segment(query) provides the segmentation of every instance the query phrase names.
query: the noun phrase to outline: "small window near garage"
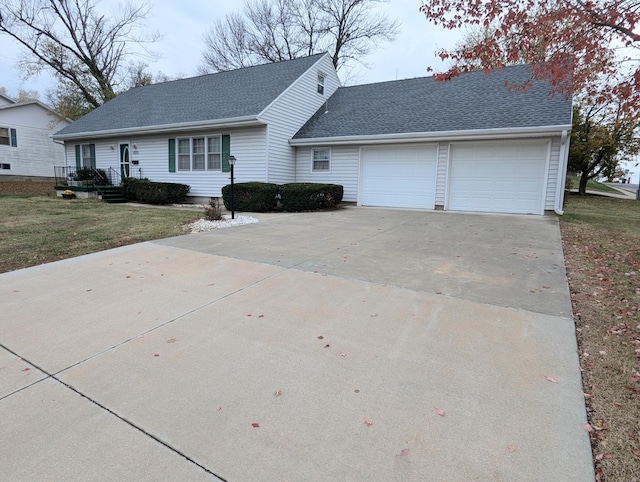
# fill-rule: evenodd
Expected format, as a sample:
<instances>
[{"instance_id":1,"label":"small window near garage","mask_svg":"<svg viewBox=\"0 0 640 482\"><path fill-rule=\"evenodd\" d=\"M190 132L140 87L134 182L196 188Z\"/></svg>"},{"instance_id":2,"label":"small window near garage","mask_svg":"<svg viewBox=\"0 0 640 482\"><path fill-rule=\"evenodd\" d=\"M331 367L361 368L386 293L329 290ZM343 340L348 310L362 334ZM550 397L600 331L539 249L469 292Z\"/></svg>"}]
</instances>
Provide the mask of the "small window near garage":
<instances>
[{"instance_id":1,"label":"small window near garage","mask_svg":"<svg viewBox=\"0 0 640 482\"><path fill-rule=\"evenodd\" d=\"M330 171L330 164L331 148L323 148L321 149L312 149L312 171L317 172Z\"/></svg>"},{"instance_id":2,"label":"small window near garage","mask_svg":"<svg viewBox=\"0 0 640 482\"><path fill-rule=\"evenodd\" d=\"M11 164L10 164L2 163L4 164L0 164L0 169L6 170L10 170L11 168Z\"/></svg>"},{"instance_id":3,"label":"small window near garage","mask_svg":"<svg viewBox=\"0 0 640 482\"><path fill-rule=\"evenodd\" d=\"M324 94L324 88L325 76L321 74L319 74L317 80L317 92L322 95Z\"/></svg>"},{"instance_id":4,"label":"small window near garage","mask_svg":"<svg viewBox=\"0 0 640 482\"><path fill-rule=\"evenodd\" d=\"M17 147L17 134L16 129L10 128L0 127L0 145L4 145L13 147Z\"/></svg>"}]
</instances>

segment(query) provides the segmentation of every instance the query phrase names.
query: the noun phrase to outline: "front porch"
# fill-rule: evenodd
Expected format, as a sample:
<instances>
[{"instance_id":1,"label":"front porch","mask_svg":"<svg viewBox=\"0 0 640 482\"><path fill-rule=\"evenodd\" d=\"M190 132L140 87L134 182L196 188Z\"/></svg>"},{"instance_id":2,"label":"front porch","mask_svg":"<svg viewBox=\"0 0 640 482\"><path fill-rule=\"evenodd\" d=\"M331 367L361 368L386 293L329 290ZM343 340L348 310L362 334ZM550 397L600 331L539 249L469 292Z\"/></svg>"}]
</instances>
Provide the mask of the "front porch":
<instances>
[{"instance_id":1,"label":"front porch","mask_svg":"<svg viewBox=\"0 0 640 482\"><path fill-rule=\"evenodd\" d=\"M98 169L87 167L78 168L67 166L54 166L55 180L55 184L54 188L58 197L63 197L63 192L69 190L73 192L76 198L83 199L99 199L111 203L122 203L128 201L121 186L122 182L122 178L118 172L110 167L108 170Z\"/></svg>"}]
</instances>

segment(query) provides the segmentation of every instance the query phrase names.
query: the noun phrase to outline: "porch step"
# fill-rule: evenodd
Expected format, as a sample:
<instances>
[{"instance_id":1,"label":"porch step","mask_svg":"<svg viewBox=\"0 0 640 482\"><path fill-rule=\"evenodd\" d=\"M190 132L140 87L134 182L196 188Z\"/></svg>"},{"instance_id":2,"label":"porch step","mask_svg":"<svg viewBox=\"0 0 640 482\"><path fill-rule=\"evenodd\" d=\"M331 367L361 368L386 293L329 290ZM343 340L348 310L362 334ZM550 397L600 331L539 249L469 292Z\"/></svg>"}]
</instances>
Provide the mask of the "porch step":
<instances>
[{"instance_id":1,"label":"porch step","mask_svg":"<svg viewBox=\"0 0 640 482\"><path fill-rule=\"evenodd\" d=\"M128 201L123 192L122 188L115 186L99 186L98 189L101 194L102 200L108 203L123 203Z\"/></svg>"}]
</instances>

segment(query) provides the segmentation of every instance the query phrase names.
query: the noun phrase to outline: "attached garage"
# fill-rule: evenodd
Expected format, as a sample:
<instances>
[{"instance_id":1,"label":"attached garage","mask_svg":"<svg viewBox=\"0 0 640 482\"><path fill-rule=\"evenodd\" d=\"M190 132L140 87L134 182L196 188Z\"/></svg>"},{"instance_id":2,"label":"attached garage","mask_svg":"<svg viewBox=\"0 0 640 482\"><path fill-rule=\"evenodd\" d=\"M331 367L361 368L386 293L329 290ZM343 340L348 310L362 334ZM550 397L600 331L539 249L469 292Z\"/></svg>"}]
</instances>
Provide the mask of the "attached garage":
<instances>
[{"instance_id":1,"label":"attached garage","mask_svg":"<svg viewBox=\"0 0 640 482\"><path fill-rule=\"evenodd\" d=\"M450 145L450 158L448 196L448 202L445 207L449 210L464 211L529 214L542 214L544 210L544 200L550 145L547 140L461 143Z\"/></svg>"},{"instance_id":2,"label":"attached garage","mask_svg":"<svg viewBox=\"0 0 640 482\"><path fill-rule=\"evenodd\" d=\"M435 204L435 198L438 145L418 145L414 146L399 146L371 147L361 148L361 205L367 206L413 208L426 209L433 209Z\"/></svg>"}]
</instances>

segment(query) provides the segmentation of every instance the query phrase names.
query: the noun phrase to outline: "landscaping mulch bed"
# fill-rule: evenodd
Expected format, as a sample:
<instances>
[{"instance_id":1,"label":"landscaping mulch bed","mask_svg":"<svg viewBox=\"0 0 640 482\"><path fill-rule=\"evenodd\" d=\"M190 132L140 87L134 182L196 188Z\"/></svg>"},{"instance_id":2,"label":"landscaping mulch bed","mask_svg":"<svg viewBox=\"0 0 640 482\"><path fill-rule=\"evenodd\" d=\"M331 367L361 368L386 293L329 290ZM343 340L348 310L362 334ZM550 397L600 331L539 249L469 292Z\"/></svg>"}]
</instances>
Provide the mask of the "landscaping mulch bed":
<instances>
[{"instance_id":1,"label":"landscaping mulch bed","mask_svg":"<svg viewBox=\"0 0 640 482\"><path fill-rule=\"evenodd\" d=\"M50 196L56 196L53 182L31 181L0 181L0 194L9 194L28 195L35 196L39 195Z\"/></svg>"}]
</instances>

